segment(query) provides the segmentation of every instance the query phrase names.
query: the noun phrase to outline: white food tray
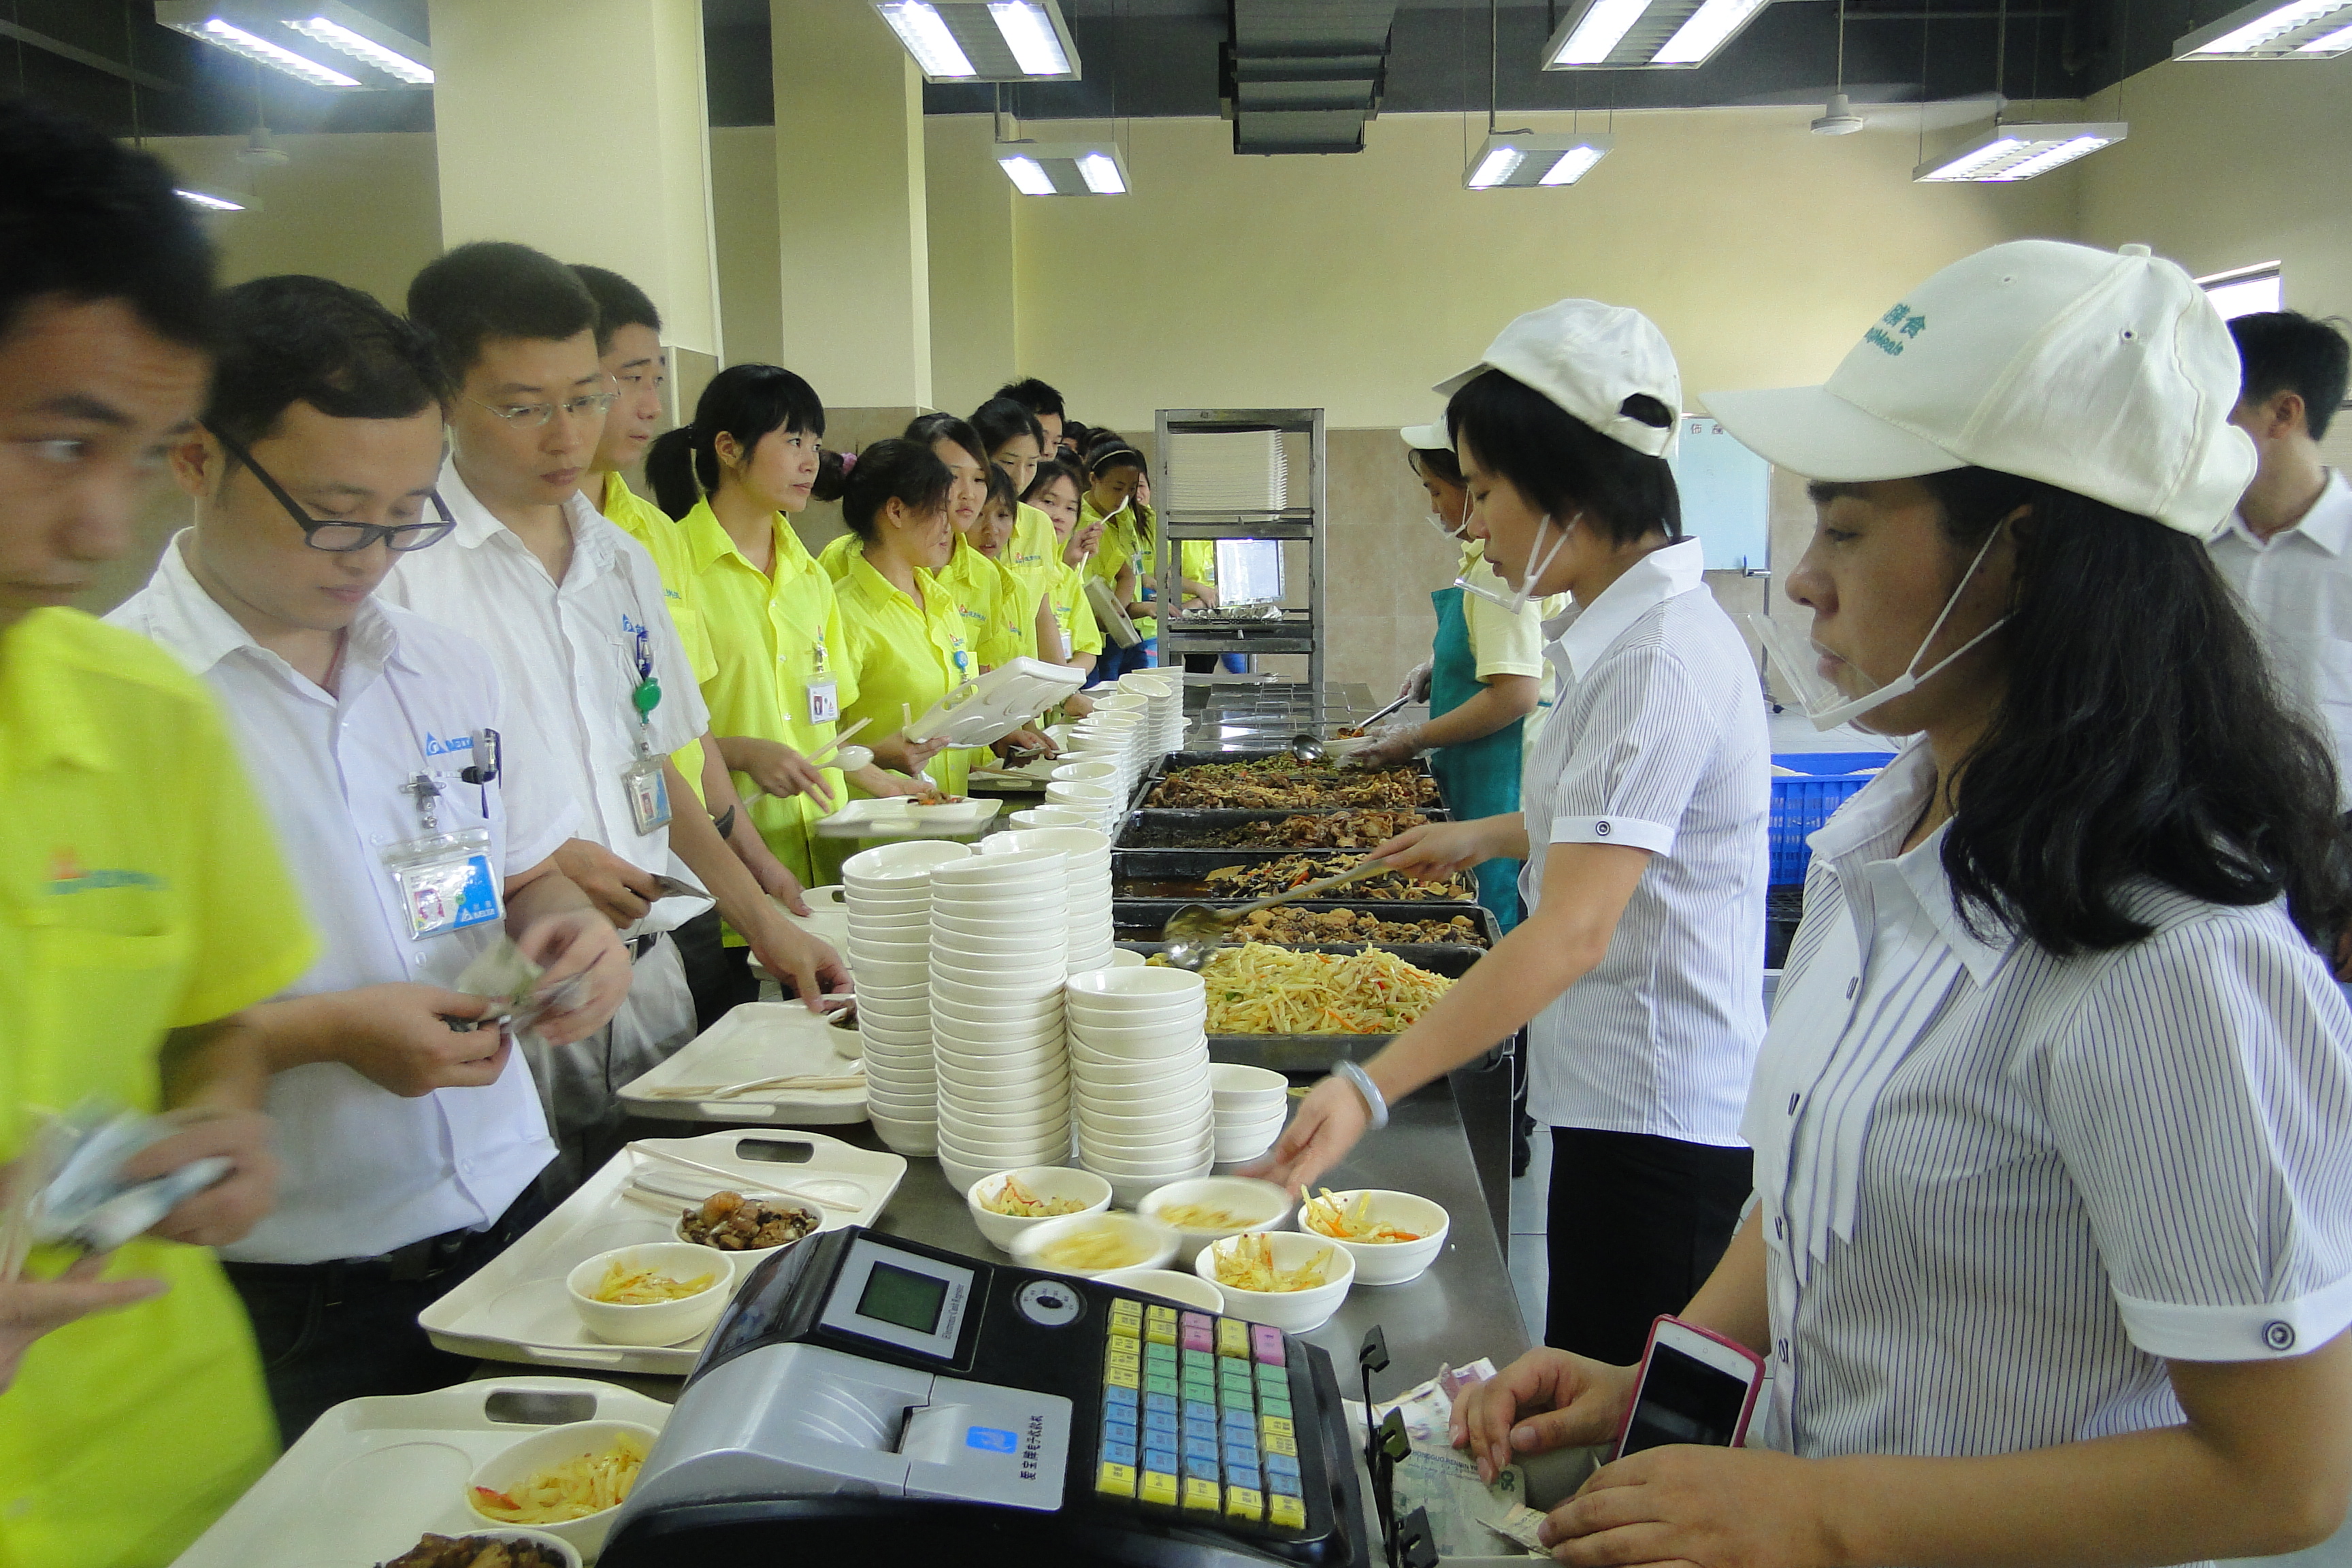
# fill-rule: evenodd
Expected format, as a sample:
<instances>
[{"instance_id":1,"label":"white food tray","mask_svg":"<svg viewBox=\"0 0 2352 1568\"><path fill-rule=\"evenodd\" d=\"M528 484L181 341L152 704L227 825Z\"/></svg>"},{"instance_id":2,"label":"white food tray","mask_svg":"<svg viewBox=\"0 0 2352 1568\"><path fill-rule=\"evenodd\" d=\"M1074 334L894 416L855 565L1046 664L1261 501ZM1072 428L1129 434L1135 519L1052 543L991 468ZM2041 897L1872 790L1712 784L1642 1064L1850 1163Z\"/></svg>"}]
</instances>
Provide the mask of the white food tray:
<instances>
[{"instance_id":1,"label":"white food tray","mask_svg":"<svg viewBox=\"0 0 2352 1568\"><path fill-rule=\"evenodd\" d=\"M821 838L881 840L925 838L962 839L976 837L1003 806L1002 797L971 797L951 807L922 812L909 811L901 804L906 797L871 797L856 800L814 825Z\"/></svg>"},{"instance_id":2,"label":"white food tray","mask_svg":"<svg viewBox=\"0 0 2352 1568\"><path fill-rule=\"evenodd\" d=\"M1022 727L1084 685L1083 670L1018 656L1010 662L950 691L905 730L907 737L917 742L941 737L953 746L983 746Z\"/></svg>"},{"instance_id":3,"label":"white food tray","mask_svg":"<svg viewBox=\"0 0 2352 1568\"><path fill-rule=\"evenodd\" d=\"M902 1180L908 1163L897 1154L865 1151L820 1133L746 1129L684 1138L646 1140L623 1151L509 1248L422 1312L418 1320L435 1344L453 1353L505 1361L682 1377L691 1370L708 1333L680 1345L646 1348L613 1345L590 1335L572 1308L564 1283L571 1268L598 1253L622 1247L677 1239L674 1227L686 1198L654 1205L624 1194L639 1172L667 1185L717 1191L727 1183L640 1154L638 1148L664 1151L739 1174L748 1194L754 1186L785 1187L852 1205L823 1207L823 1229L873 1224ZM740 1148L804 1145L811 1151L805 1163L781 1163L745 1157Z\"/></svg>"},{"instance_id":4,"label":"white food tray","mask_svg":"<svg viewBox=\"0 0 2352 1568\"><path fill-rule=\"evenodd\" d=\"M494 1530L466 1504L463 1490L478 1464L548 1426L591 1419L632 1421L660 1428L671 1412L667 1404L611 1384L577 1378L519 1376L459 1384L426 1394L353 1399L328 1410L275 1465L176 1562L175 1568L372 1568L409 1550L428 1531L456 1536Z\"/></svg>"},{"instance_id":5,"label":"white food tray","mask_svg":"<svg viewBox=\"0 0 2352 1568\"><path fill-rule=\"evenodd\" d=\"M655 1091L696 1084L712 1089L786 1074L830 1077L862 1075L861 1060L840 1054L840 1048L860 1049L856 1029L836 1027L796 1001L741 1004L677 1053L620 1090L619 1099L635 1114L664 1120L814 1126L863 1122L867 1117L865 1087L825 1089L787 1087L751 1090L721 1099L684 1099Z\"/></svg>"}]
</instances>

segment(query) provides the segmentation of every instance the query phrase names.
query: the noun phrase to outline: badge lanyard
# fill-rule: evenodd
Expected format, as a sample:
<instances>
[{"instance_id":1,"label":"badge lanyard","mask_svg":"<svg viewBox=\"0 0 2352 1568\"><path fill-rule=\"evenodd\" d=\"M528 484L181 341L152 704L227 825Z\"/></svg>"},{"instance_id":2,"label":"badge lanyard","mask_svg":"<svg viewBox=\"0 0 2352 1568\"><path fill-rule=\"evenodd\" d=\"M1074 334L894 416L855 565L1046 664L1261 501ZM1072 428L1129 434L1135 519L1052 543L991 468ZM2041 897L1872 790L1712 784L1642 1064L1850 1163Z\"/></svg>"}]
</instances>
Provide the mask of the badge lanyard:
<instances>
[{"instance_id":1,"label":"badge lanyard","mask_svg":"<svg viewBox=\"0 0 2352 1568\"><path fill-rule=\"evenodd\" d=\"M635 632L633 660L637 679L630 697L637 722L637 759L624 770L623 777L636 833L642 837L667 826L672 819L664 758L654 753L650 737L650 717L664 695L655 673L648 628L640 626Z\"/></svg>"},{"instance_id":2,"label":"badge lanyard","mask_svg":"<svg viewBox=\"0 0 2352 1568\"><path fill-rule=\"evenodd\" d=\"M473 764L458 772L457 778L480 788L484 826L442 831L438 822L439 802L446 790L443 775L422 768L397 787L414 799L422 832L418 837L384 847L380 856L394 880L412 941L425 941L504 918L501 879L491 867L492 838L488 826L488 785L499 778L501 742L498 731L484 729L472 736ZM422 756L425 742L397 680L387 681Z\"/></svg>"}]
</instances>

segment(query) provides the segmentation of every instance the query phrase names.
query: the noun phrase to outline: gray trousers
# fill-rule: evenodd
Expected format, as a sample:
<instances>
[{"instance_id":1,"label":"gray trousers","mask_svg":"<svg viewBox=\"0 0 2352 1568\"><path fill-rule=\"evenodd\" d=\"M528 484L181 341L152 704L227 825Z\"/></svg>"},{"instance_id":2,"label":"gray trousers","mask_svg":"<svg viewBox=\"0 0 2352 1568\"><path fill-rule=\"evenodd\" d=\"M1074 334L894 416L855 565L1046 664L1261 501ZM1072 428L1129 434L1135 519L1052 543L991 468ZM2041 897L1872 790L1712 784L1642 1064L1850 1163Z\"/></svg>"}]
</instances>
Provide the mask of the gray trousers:
<instances>
[{"instance_id":1,"label":"gray trousers","mask_svg":"<svg viewBox=\"0 0 2352 1568\"><path fill-rule=\"evenodd\" d=\"M691 1041L698 1033L693 1002L676 944L666 931L634 963L630 991L608 1025L570 1046L551 1047L532 1036L522 1043L559 1152L539 1178L539 1192L551 1205L560 1202L614 1156L624 1141L620 1090Z\"/></svg>"}]
</instances>

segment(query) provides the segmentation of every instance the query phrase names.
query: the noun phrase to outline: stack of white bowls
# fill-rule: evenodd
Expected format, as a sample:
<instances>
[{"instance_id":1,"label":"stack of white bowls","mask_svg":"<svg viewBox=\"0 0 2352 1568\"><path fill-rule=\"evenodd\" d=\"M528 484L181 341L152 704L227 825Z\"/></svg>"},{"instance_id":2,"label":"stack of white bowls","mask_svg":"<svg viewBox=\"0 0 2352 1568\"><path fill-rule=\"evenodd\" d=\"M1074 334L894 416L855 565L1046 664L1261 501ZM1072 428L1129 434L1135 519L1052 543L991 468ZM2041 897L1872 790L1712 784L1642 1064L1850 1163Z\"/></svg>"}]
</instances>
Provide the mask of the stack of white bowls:
<instances>
[{"instance_id":1,"label":"stack of white bowls","mask_svg":"<svg viewBox=\"0 0 2352 1568\"><path fill-rule=\"evenodd\" d=\"M942 1169L956 1186L964 1187L992 1172L1018 1166L1064 1163L1070 1151L1068 1054L1065 1039L1063 991L1068 950L1067 867L1059 850L1028 849L991 854L937 868L931 878L929 956L932 1037L937 1076L937 1152Z\"/></svg>"},{"instance_id":2,"label":"stack of white bowls","mask_svg":"<svg viewBox=\"0 0 2352 1568\"><path fill-rule=\"evenodd\" d=\"M1108 966L1114 949L1110 838L1091 827L1017 829L1000 833L982 841L982 857L1037 851L1057 852L1065 856L1068 940L1067 973L1076 974Z\"/></svg>"},{"instance_id":3,"label":"stack of white bowls","mask_svg":"<svg viewBox=\"0 0 2352 1568\"><path fill-rule=\"evenodd\" d=\"M1067 826L1093 826L1097 819L1093 814L1074 807L1059 805L1047 805L1019 810L1010 813L1009 821L1015 828L1033 828Z\"/></svg>"},{"instance_id":4,"label":"stack of white bowls","mask_svg":"<svg viewBox=\"0 0 2352 1568\"><path fill-rule=\"evenodd\" d=\"M1152 750L1160 755L1182 749L1186 730L1184 716L1181 669L1167 668L1149 671L1132 671L1119 679L1117 684L1122 690L1139 692L1147 697L1153 730Z\"/></svg>"},{"instance_id":5,"label":"stack of white bowls","mask_svg":"<svg viewBox=\"0 0 2352 1568\"><path fill-rule=\"evenodd\" d=\"M1125 777L1116 774L1111 776L1054 778L1046 784L1046 808L1064 810L1079 816L1081 825L1115 837L1123 820L1129 792ZM1106 762L1063 763L1055 769L1056 774L1074 769L1113 765Z\"/></svg>"},{"instance_id":6,"label":"stack of white bowls","mask_svg":"<svg viewBox=\"0 0 2352 1568\"><path fill-rule=\"evenodd\" d=\"M1221 1164L1239 1163L1256 1159L1271 1147L1286 1121L1288 1107L1288 1080L1280 1072L1240 1064L1221 1063L1212 1066L1211 1076L1216 1161Z\"/></svg>"},{"instance_id":7,"label":"stack of white bowls","mask_svg":"<svg viewBox=\"0 0 2352 1568\"><path fill-rule=\"evenodd\" d=\"M1134 709L1112 710L1105 708L1073 728L1066 762L1108 761L1119 764L1124 783L1129 792L1145 766L1146 715Z\"/></svg>"},{"instance_id":8,"label":"stack of white bowls","mask_svg":"<svg viewBox=\"0 0 2352 1568\"><path fill-rule=\"evenodd\" d=\"M859 1032L866 1070L869 1118L880 1140L900 1154L929 1155L936 1148L936 1077L932 1052L929 963L931 873L934 867L971 858L971 846L919 839L878 847L853 856L845 865L843 899L847 910L847 959L856 983Z\"/></svg>"},{"instance_id":9,"label":"stack of white bowls","mask_svg":"<svg viewBox=\"0 0 2352 1568\"><path fill-rule=\"evenodd\" d=\"M1072 976L1066 987L1071 1083L1076 1112L1079 1163L1111 1182L1118 1202L1131 1205L1160 1184L1209 1173L1215 1157L1205 1018L1205 992L1199 975L1177 969L1111 967Z\"/></svg>"}]
</instances>

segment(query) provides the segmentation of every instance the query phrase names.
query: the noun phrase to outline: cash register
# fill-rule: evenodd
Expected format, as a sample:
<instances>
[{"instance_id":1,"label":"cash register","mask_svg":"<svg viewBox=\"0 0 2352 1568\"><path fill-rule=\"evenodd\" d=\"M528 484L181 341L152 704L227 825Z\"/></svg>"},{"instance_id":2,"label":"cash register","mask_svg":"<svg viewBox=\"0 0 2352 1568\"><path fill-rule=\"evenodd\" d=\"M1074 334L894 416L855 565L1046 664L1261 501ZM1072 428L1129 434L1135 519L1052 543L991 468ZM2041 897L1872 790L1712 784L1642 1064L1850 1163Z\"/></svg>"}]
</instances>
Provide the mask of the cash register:
<instances>
[{"instance_id":1,"label":"cash register","mask_svg":"<svg viewBox=\"0 0 2352 1568\"><path fill-rule=\"evenodd\" d=\"M605 1568L678 1568L770 1562L853 1563L850 1553L886 1552L892 1561L1024 1561L1194 1568L1370 1568L1362 1498L1336 1378L1325 1353L1267 1326L1211 1314L1120 1288L980 1260L854 1226L814 1235L759 1267L718 1324L614 1525L601 1560Z\"/></svg>"}]
</instances>

